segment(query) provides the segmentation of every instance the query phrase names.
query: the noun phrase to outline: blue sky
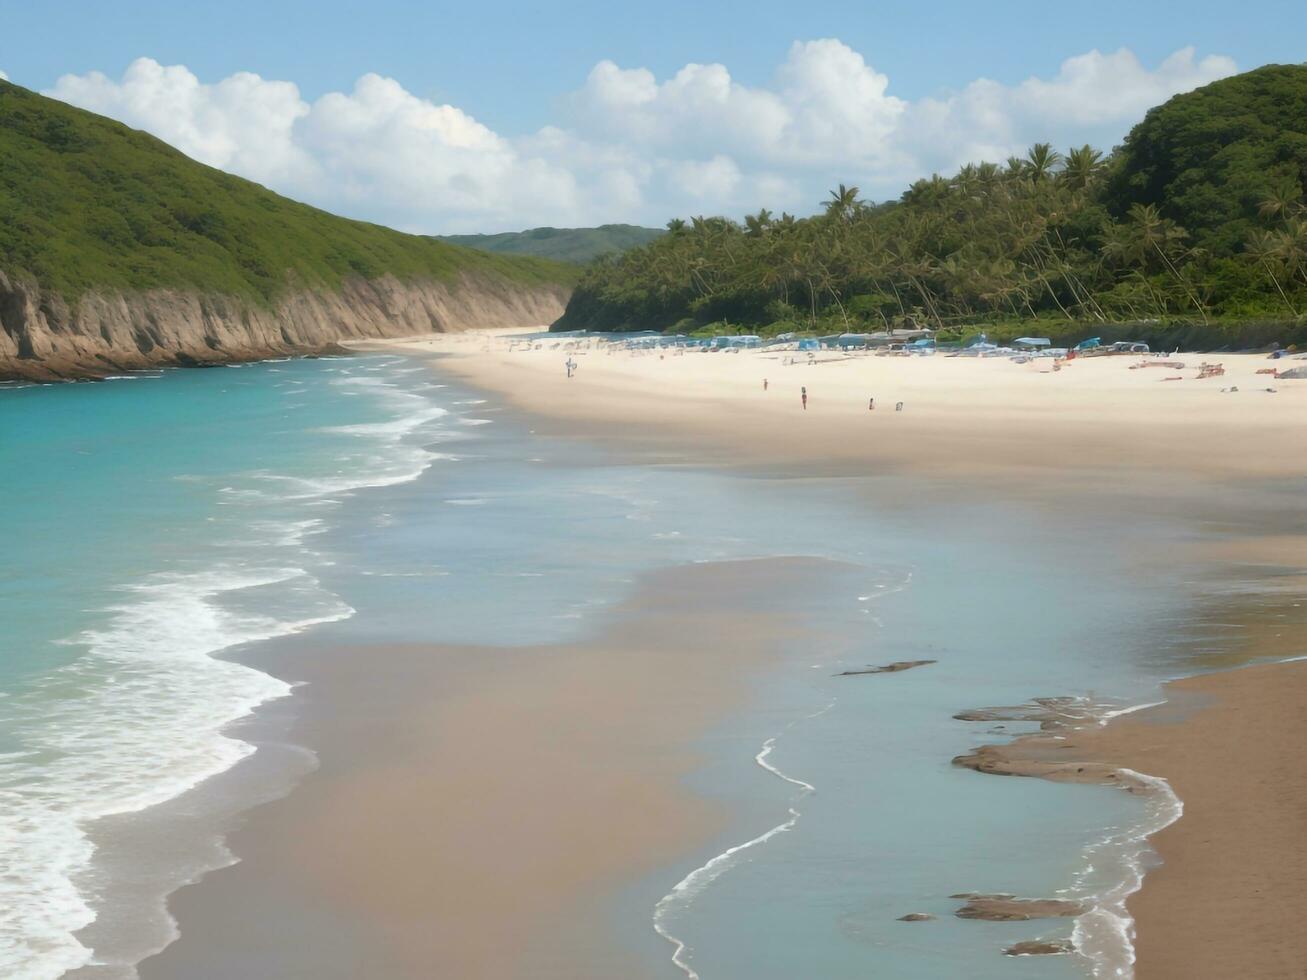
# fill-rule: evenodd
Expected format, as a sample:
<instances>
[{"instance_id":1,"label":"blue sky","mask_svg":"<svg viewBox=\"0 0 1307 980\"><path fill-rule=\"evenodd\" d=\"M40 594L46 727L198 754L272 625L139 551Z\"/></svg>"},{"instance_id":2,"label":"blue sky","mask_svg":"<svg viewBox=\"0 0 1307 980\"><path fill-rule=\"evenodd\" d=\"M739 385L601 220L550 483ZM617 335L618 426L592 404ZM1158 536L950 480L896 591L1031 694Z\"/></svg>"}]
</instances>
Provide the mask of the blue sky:
<instances>
[{"instance_id":1,"label":"blue sky","mask_svg":"<svg viewBox=\"0 0 1307 980\"><path fill-rule=\"evenodd\" d=\"M1171 3L891 2L616 3L612 2L344 3L339 0L203 3L154 0L0 2L0 68L14 81L150 129L191 154L322 206L419 230L494 229L543 221L635 220L658 224L673 214L769 207L809 210L822 188L840 180L858 182L874 197L890 196L913 176L1037 139L1116 142L1153 99L1265 62L1307 60L1307 3L1276 0ZM140 58L185 69L199 87L184 100L193 117L181 126L176 103L160 114L161 88L194 86L182 75L136 76L129 91L123 74ZM213 88L241 71L294 86L297 109L278 91L221 92ZM350 155L349 140L394 141L389 155L406 160L406 172ZM1125 51L1140 67L1109 59L1065 71L1067 59ZM453 107L435 144L423 108ZM281 114L268 133L246 124L263 113L266 96ZM108 84L59 86L59 78L101 72ZM691 64L722 66L722 70L666 85ZM507 200L492 201L487 173L513 185ZM257 162L258 146L285 139L274 164ZM393 85L361 96L355 86L372 73ZM644 76L591 75L603 63ZM826 39L841 46L798 51L794 44ZM416 178L426 154L435 162L425 183ZM1063 87L1060 92L1021 85L1031 78ZM1165 60L1192 47L1188 66Z\"/></svg>"}]
</instances>

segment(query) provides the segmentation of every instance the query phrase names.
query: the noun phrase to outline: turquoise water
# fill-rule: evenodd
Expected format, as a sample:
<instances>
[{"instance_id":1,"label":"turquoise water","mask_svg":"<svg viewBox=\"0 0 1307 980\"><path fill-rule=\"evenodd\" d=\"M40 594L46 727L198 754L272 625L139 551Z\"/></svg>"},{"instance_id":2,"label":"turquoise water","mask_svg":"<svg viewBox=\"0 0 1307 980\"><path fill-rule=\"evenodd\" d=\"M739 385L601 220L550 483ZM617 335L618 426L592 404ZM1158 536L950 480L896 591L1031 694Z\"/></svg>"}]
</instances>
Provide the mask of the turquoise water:
<instances>
[{"instance_id":1,"label":"turquoise water","mask_svg":"<svg viewBox=\"0 0 1307 980\"><path fill-rule=\"evenodd\" d=\"M954 891L1102 896L1130 878L1139 854L1129 840L1150 817L1141 801L1103 789L984 777L950 767L949 758L986 739L990 726L951 721L955 710L1071 693L1118 706L1149 699L1169 669L1160 638L1183 612L1173 583L1131 573L1111 542L1086 527L1038 519L978 503L921 513L892 481L840 483L624 464L586 447L540 437L484 399L401 357L369 357L182 372L105 384L0 390L0 478L8 547L0 558L0 750L4 750L0 970L8 977L55 977L92 959L76 932L105 911L96 899L114 893L89 831L97 817L144 810L232 766L251 750L222 728L262 704L295 696L285 683L211 654L309 629L326 641L542 644L584 634L644 571L691 562L806 554L848 563L836 586L817 597L793 597L821 643L798 644L784 664L758 679L751 709L713 730L693 789L729 803L740 819L721 839L625 890L603 915L648 975L730 980L779 977L1112 976L1124 954L1113 915L1082 923L1081 946L1099 955L1012 960L997 951L1014 939L1071 935L1073 923L991 924L952 919ZM837 668L906 659L939 659L938 665L887 677L831 678ZM932 912L937 921L910 925L894 921L907 912ZM1172 533L1154 525L1126 535Z\"/></svg>"}]
</instances>

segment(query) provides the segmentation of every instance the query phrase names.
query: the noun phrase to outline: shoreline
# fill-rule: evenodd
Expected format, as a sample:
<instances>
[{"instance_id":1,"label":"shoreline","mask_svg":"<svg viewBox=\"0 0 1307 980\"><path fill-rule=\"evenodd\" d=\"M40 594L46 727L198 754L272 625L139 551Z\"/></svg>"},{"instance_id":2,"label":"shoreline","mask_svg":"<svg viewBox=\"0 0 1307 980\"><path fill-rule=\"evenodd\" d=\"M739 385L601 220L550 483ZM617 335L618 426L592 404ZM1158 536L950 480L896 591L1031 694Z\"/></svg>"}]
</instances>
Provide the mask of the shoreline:
<instances>
[{"instance_id":1,"label":"shoreline","mask_svg":"<svg viewBox=\"0 0 1307 980\"><path fill-rule=\"evenodd\" d=\"M786 604L842 570L838 563L784 558L680 566L640 577L633 593L576 641L538 647L320 646L310 636L265 646L244 660L299 684L294 722L272 737L310 747L320 762L290 793L247 813L226 840L237 861L174 893L168 904L181 927L180 939L139 966L142 980L228 974L269 975L311 967L315 977L426 976L437 961L454 976L490 978L547 975L592 978L643 976L593 921L610 913L591 907L599 895L683 857L689 842L710 840L728 828L723 806L689 792L682 781L698 765L695 739L750 694L740 681L781 660L796 631ZM268 722L258 715L243 726L242 737L267 748ZM760 594L773 597L768 612L757 608ZM583 711L585 726L568 723Z\"/></svg>"},{"instance_id":2,"label":"shoreline","mask_svg":"<svg viewBox=\"0 0 1307 980\"><path fill-rule=\"evenodd\" d=\"M759 366L726 354L726 375L697 371L692 379L674 377L665 360L590 353L570 385L553 363L563 356L551 351L512 356L494 334L377 345L441 356L441 367L535 415L552 432L621 443L675 461L709 458L751 466L796 465L823 476L845 472L861 463L941 485L965 475L1002 495L1050 508L1051 495L1090 475L1105 482L1085 495L1106 508L1115 500L1144 501L1164 512L1178 472L1192 483L1175 495L1183 506L1201 508L1204 520L1227 523L1250 499L1271 530L1234 521L1237 533L1201 544L1197 554L1209 568L1276 566L1295 576L1303 571L1292 563L1306 537L1296 532L1293 489L1306 475L1307 411L1307 385L1246 393L1264 400L1228 409L1242 392L1223 392L1204 381L1188 389L1173 407L1163 404L1159 389L1142 389L1102 412L1086 409L1121 394L1122 360L1104 359L1092 369L1102 376L1116 369L1102 391L1081 391L1055 420L1061 440L1051 446L1018 391L1013 409L1003 411L1004 380L974 388L969 403L915 378L917 401L939 395L943 405L913 415L913 427L871 443L850 427L865 424L866 412L848 406L824 419L826 430L814 434L807 415L779 410L749 390ZM1307 698L1307 671L1289 662L1247 667L1258 691L1249 694L1225 672L1181 677L1167 690L1202 690L1217 706L1169 728L1169 755L1146 741L1169 706L1148 708L1112 719L1098 739L1086 739L1083 760L1150 774L1171 784L1177 772L1187 815L1149 839L1167 870L1150 872L1128 902L1140 980L1173 976L1227 976L1209 964L1239 962L1248 976L1290 976L1275 966L1307 954L1307 942L1293 942L1290 927L1251 952L1223 922L1238 921L1248 930L1259 908L1254 896L1211 877L1196 835L1238 836L1240 828L1219 815L1283 761L1256 760L1236 768L1228 756L1217 754L1201 790L1182 767L1188 751L1209 749L1207 729L1239 718L1252 697L1276 724L1290 725L1295 705ZM1251 624L1241 649L1223 654L1225 666L1303 654L1290 636ZM857 384L831 376L848 364L788 369L849 397ZM1237 384L1256 380L1265 359L1254 355L1225 356ZM1271 874L1294 840L1283 835L1248 859ZM1178 926L1168 909L1175 898L1198 887L1209 898ZM1163 952L1200 936L1209 955L1191 957L1177 974ZM1150 408L1149 427L1102 434L1114 420L1133 417ZM1218 935L1236 961L1210 956ZM969 374L1009 366L970 362ZM767 430L767 447L748 431L761 423ZM1057 412L1056 399L1045 399L1044 408ZM1287 779L1301 792L1307 779ZM1298 897L1307 898L1305 885L1293 888ZM902 359L880 359L897 368Z\"/></svg>"},{"instance_id":3,"label":"shoreline","mask_svg":"<svg viewBox=\"0 0 1307 980\"><path fill-rule=\"evenodd\" d=\"M1166 700L1099 723L1058 726L1002 744L988 744L954 760L955 765L995 775L1114 786L1139 795L1173 794L1184 807L1147 838L1158 858L1138 889L1126 896L1124 905L1139 928L1133 939L1137 977L1293 977L1303 964L1298 911L1307 895L1307 860L1298 844L1307 824L1307 781L1302 778L1298 747L1307 735L1307 660L1247 665L1178 679L1165 685ZM1166 773L1164 786L1153 785L1145 774Z\"/></svg>"}]
</instances>

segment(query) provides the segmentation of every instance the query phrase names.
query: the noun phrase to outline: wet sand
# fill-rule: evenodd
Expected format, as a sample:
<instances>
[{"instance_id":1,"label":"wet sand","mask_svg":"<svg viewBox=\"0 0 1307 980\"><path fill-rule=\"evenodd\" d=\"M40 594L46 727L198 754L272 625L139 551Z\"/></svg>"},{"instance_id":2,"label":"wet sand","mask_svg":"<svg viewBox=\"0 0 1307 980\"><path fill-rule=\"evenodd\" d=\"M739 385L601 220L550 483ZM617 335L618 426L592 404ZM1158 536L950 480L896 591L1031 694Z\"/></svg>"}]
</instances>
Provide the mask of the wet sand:
<instances>
[{"instance_id":1,"label":"wet sand","mask_svg":"<svg viewBox=\"0 0 1307 980\"><path fill-rule=\"evenodd\" d=\"M784 611L756 602L814 578L811 564L786 561L695 567L648 579L599 635L575 645L525 650L419 647L309 651L261 667L310 684L296 694L301 717L291 737L316 750L323 765L290 796L254 811L230 843L243 862L174 897L183 938L143 968L144 979L228 976L563 978L633 977L627 959L608 943L596 897L695 849L729 819L681 785L696 765L693 740L748 695L749 678L780 652L794 625ZM532 365L478 352L476 338L457 338L467 355L443 366L537 414L539 427L609 440L679 460L803 467L813 477L898 472L953 488L962 476L1019 498L1066 507L1068 483L1117 499L1132 497L1162 512L1176 499L1201 500L1208 514L1240 513L1267 480L1298 480L1307 466L1307 427L1289 424L1302 415L1307 387L1280 402L1247 403L1210 427L1206 423L1233 405L1210 386L1190 389L1142 425L1138 412L1163 404L1133 376L1138 397L1103 414L1092 372L1108 380L1109 363L1081 372L1065 396L1032 393L1049 378L1024 378L1014 398L976 384L996 364L967 364L968 391L902 417L900 431L866 430L866 404L814 419L757 402L740 360L720 361L737 373L708 389L657 374L601 373L585 364L586 383L567 387L554 361ZM1083 746L1083 759L1110 772L1120 765L1167 777L1186 800L1186 817L1158 838L1165 865L1130 904L1139 921L1139 977L1300 976L1274 971L1307 955L1301 932L1254 894L1259 882L1275 880L1278 894L1295 894L1296 881L1277 877L1285 850L1300 847L1303 776L1292 764L1303 702L1292 666L1203 677L1203 711L1129 716ZM1296 528L1257 542L1234 542L1214 562L1280 565L1293 559ZM1224 649L1231 660L1295 652L1294 633L1264 620ZM1193 956L1178 973L1168 959L1191 941L1220 945L1221 955ZM921 374L917 398L947 389ZM1229 677L1251 677L1242 695ZM1246 813L1265 800L1268 816ZM1240 861L1211 858L1226 849Z\"/></svg>"},{"instance_id":2,"label":"wet sand","mask_svg":"<svg viewBox=\"0 0 1307 980\"><path fill-rule=\"evenodd\" d=\"M1227 377L1199 380L1186 368L1182 382L1158 383L1165 371L1131 369L1137 358L1085 359L1054 375L1044 365L955 359L841 358L786 367L779 356L586 352L574 379L565 378L558 350L510 351L502 337L470 335L391 343L412 353L443 353L442 367L535 413L562 431L632 443L671 458L729 460L748 465L798 465L815 476L902 472L927 488L975 487L1051 510L1090 503L1110 522L1113 506L1137 506L1156 513L1188 511L1205 530L1183 556L1220 571L1267 577L1266 592L1232 594L1211 620L1219 632L1237 618L1233 633L1212 632L1209 649L1192 651L1191 670L1307 655L1307 553L1300 491L1307 485L1307 383L1269 379L1258 372L1274 365L1261 355L1182 356L1191 368L1206 360L1225 362ZM997 771L1088 781L1113 781L1120 766L1167 779L1185 803L1185 816L1154 839L1163 863L1128 904L1137 921L1138 980L1189 978L1300 978L1307 975L1307 938L1298 911L1307 896L1307 780L1300 756L1307 730L1307 663L1281 663L1210 674L1172 684L1173 705L1128 716L1050 749L1047 740L991 751L985 760ZM796 402L800 383L812 393L808 412ZM878 399L875 413L867 411L868 391Z\"/></svg>"},{"instance_id":3,"label":"wet sand","mask_svg":"<svg viewBox=\"0 0 1307 980\"><path fill-rule=\"evenodd\" d=\"M1184 816L1151 838L1163 864L1148 874L1141 890L1127 901L1136 922L1137 980L1253 978L1277 980L1303 977L1305 966L1301 910L1307 900L1307 789L1300 751L1307 742L1307 665L1306 661L1246 667L1179 680L1167 686L1167 704L1127 715L1106 726L1059 728L961 757L957 762L999 775L1040 777L1064 781L1117 784L1139 793L1150 790L1121 769L1164 775L1184 804Z\"/></svg>"},{"instance_id":4,"label":"wet sand","mask_svg":"<svg viewBox=\"0 0 1307 980\"><path fill-rule=\"evenodd\" d=\"M213 977L414 978L637 978L627 954L609 945L597 897L691 852L727 824L728 816L681 785L698 762L693 745L723 713L746 700L761 668L781 657L797 626L784 598L819 588L843 566L804 558L684 566L647 576L594 636L574 644L512 649L427 646L321 649L304 640L258 666L300 681L292 739L313 749L322 765L287 797L251 811L228 843L241 862L173 895L182 938L140 969L144 979Z\"/></svg>"}]
</instances>

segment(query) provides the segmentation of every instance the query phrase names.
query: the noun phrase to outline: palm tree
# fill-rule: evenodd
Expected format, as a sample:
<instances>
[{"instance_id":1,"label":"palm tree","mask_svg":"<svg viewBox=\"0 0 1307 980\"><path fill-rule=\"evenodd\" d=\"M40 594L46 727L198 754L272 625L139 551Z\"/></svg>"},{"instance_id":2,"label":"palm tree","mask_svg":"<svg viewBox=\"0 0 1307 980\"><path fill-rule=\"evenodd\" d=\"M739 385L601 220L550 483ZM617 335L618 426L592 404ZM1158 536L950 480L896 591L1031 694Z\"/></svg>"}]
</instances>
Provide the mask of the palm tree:
<instances>
[{"instance_id":1,"label":"palm tree","mask_svg":"<svg viewBox=\"0 0 1307 980\"><path fill-rule=\"evenodd\" d=\"M1265 270L1292 315L1296 317L1298 313L1285 291L1281 282L1275 271L1275 265L1279 263L1281 242L1278 235L1264 231L1254 232L1246 246L1246 255Z\"/></svg>"},{"instance_id":2,"label":"palm tree","mask_svg":"<svg viewBox=\"0 0 1307 980\"><path fill-rule=\"evenodd\" d=\"M997 164L990 162L983 162L976 169L976 181L986 194L993 192L1000 182L1001 172Z\"/></svg>"},{"instance_id":3,"label":"palm tree","mask_svg":"<svg viewBox=\"0 0 1307 980\"><path fill-rule=\"evenodd\" d=\"M838 218L844 221L851 219L857 207L859 188L855 186L847 187L841 183L836 190L831 190L829 199L825 202L825 213L829 216Z\"/></svg>"},{"instance_id":4,"label":"palm tree","mask_svg":"<svg viewBox=\"0 0 1307 980\"><path fill-rule=\"evenodd\" d=\"M1061 154L1053 149L1051 145L1046 143L1037 143L1029 149L1025 163L1025 169L1032 180L1037 183L1051 176L1056 167L1062 162L1063 158Z\"/></svg>"},{"instance_id":5,"label":"palm tree","mask_svg":"<svg viewBox=\"0 0 1307 980\"><path fill-rule=\"evenodd\" d=\"M1292 275L1300 273L1307 282L1307 219L1295 218L1286 223L1285 230L1276 234L1276 251L1278 256Z\"/></svg>"},{"instance_id":6,"label":"palm tree","mask_svg":"<svg viewBox=\"0 0 1307 980\"><path fill-rule=\"evenodd\" d=\"M1163 217L1155 205L1134 204L1129 212L1130 220L1139 238L1140 246L1144 251L1153 250L1161 257L1163 263L1191 299L1207 324L1208 320L1205 308L1194 292L1189 280L1181 274L1172 257L1176 248L1187 236L1187 232L1169 219Z\"/></svg>"},{"instance_id":7,"label":"palm tree","mask_svg":"<svg viewBox=\"0 0 1307 980\"><path fill-rule=\"evenodd\" d=\"M772 213L767 209L763 208L755 215L746 216L745 220L748 236L754 238L762 237L770 229L772 222Z\"/></svg>"},{"instance_id":8,"label":"palm tree","mask_svg":"<svg viewBox=\"0 0 1307 980\"><path fill-rule=\"evenodd\" d=\"M1266 197L1259 205L1259 212L1263 217L1272 218L1282 217L1287 218L1302 210L1303 189L1297 182L1289 178L1278 180L1271 188Z\"/></svg>"},{"instance_id":9,"label":"palm tree","mask_svg":"<svg viewBox=\"0 0 1307 980\"><path fill-rule=\"evenodd\" d=\"M1087 145L1070 150L1065 158L1065 164L1061 174L1062 181L1073 190L1084 190L1097 181L1104 168L1102 152Z\"/></svg>"}]
</instances>

